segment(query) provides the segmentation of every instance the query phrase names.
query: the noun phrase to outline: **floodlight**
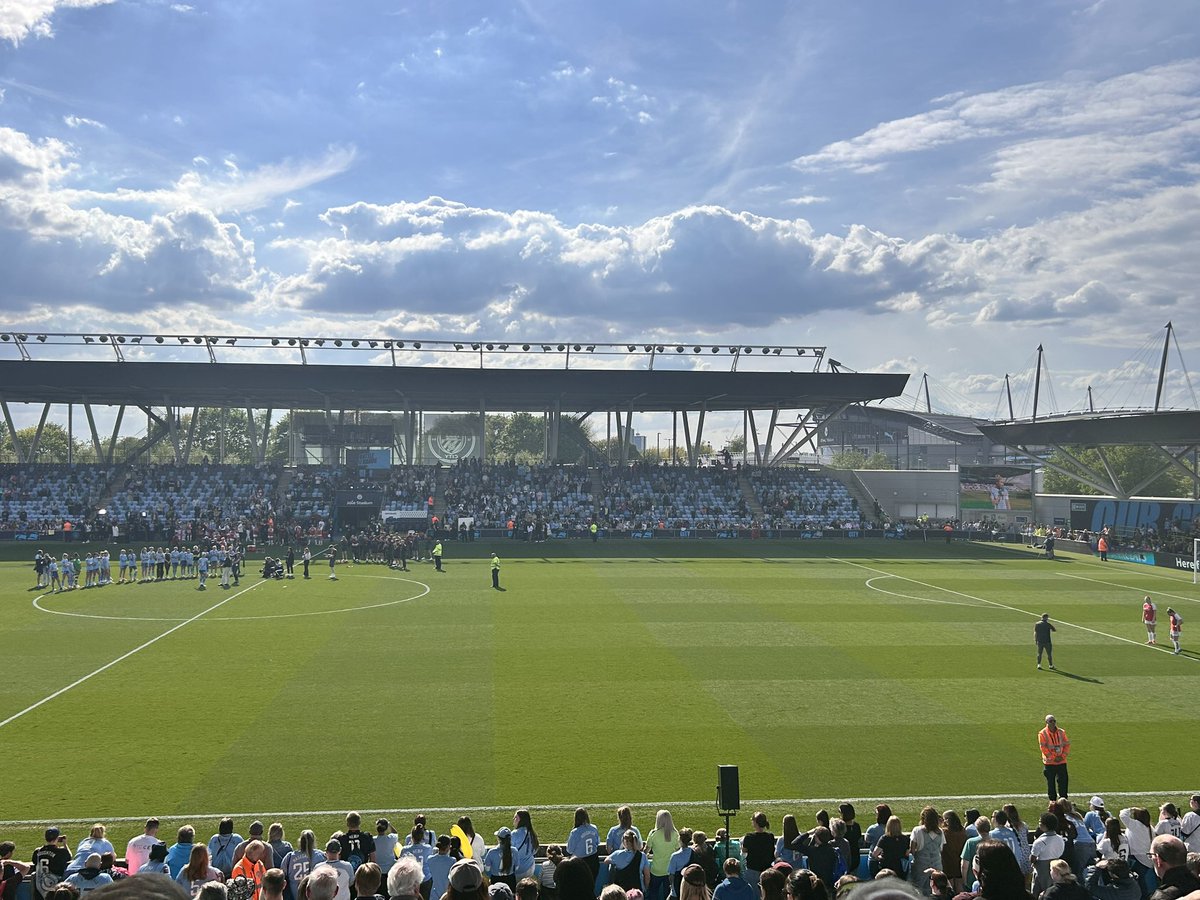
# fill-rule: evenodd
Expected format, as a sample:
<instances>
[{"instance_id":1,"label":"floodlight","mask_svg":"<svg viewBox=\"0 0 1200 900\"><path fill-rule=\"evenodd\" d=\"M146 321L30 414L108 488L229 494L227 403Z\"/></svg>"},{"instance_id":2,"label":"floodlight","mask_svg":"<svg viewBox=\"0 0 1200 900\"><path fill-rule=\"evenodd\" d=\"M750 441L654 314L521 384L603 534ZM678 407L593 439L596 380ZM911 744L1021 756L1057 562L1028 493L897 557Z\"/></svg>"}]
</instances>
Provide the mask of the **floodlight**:
<instances>
[{"instance_id":1,"label":"floodlight","mask_svg":"<svg viewBox=\"0 0 1200 900\"><path fill-rule=\"evenodd\" d=\"M123 344L126 342L126 338L123 336L118 336L117 339L118 342Z\"/></svg>"},{"instance_id":2,"label":"floodlight","mask_svg":"<svg viewBox=\"0 0 1200 900\"><path fill-rule=\"evenodd\" d=\"M93 338L92 337L84 336L84 341L86 344L90 344L95 342Z\"/></svg>"},{"instance_id":3,"label":"floodlight","mask_svg":"<svg viewBox=\"0 0 1200 900\"><path fill-rule=\"evenodd\" d=\"M776 355L780 355L782 351L782 348L778 347L774 348L773 347L772 353Z\"/></svg>"},{"instance_id":4,"label":"floodlight","mask_svg":"<svg viewBox=\"0 0 1200 900\"><path fill-rule=\"evenodd\" d=\"M478 343L474 343L470 346L472 346L472 350L477 351L479 351L481 347L482 346Z\"/></svg>"},{"instance_id":5,"label":"floodlight","mask_svg":"<svg viewBox=\"0 0 1200 900\"><path fill-rule=\"evenodd\" d=\"M341 347L343 343L341 339L335 339L333 344L337 347Z\"/></svg>"},{"instance_id":6,"label":"floodlight","mask_svg":"<svg viewBox=\"0 0 1200 900\"><path fill-rule=\"evenodd\" d=\"M744 352L748 354L753 352L753 348L748 346L744 348Z\"/></svg>"},{"instance_id":7,"label":"floodlight","mask_svg":"<svg viewBox=\"0 0 1200 900\"><path fill-rule=\"evenodd\" d=\"M238 338L226 338L226 345L231 346L235 346Z\"/></svg>"},{"instance_id":8,"label":"floodlight","mask_svg":"<svg viewBox=\"0 0 1200 900\"><path fill-rule=\"evenodd\" d=\"M541 349L545 352L549 352L552 349L550 345L547 345L543 344Z\"/></svg>"},{"instance_id":9,"label":"floodlight","mask_svg":"<svg viewBox=\"0 0 1200 900\"><path fill-rule=\"evenodd\" d=\"M557 349L560 352L564 351L567 347L563 344L559 344Z\"/></svg>"},{"instance_id":10,"label":"floodlight","mask_svg":"<svg viewBox=\"0 0 1200 900\"><path fill-rule=\"evenodd\" d=\"M665 349L663 345L658 345L656 348L657 352L662 353Z\"/></svg>"},{"instance_id":11,"label":"floodlight","mask_svg":"<svg viewBox=\"0 0 1200 900\"><path fill-rule=\"evenodd\" d=\"M351 346L356 348L360 345L360 341L357 339L355 339L351 341Z\"/></svg>"},{"instance_id":12,"label":"floodlight","mask_svg":"<svg viewBox=\"0 0 1200 900\"><path fill-rule=\"evenodd\" d=\"M399 342L394 342L394 346L398 349L405 349L405 341L397 341Z\"/></svg>"},{"instance_id":13,"label":"floodlight","mask_svg":"<svg viewBox=\"0 0 1200 900\"><path fill-rule=\"evenodd\" d=\"M196 336L192 338L193 343L197 345L201 344L203 342L203 338L199 336Z\"/></svg>"},{"instance_id":14,"label":"floodlight","mask_svg":"<svg viewBox=\"0 0 1200 900\"><path fill-rule=\"evenodd\" d=\"M141 344L143 339L142 336L137 336L130 339L131 344Z\"/></svg>"},{"instance_id":15,"label":"floodlight","mask_svg":"<svg viewBox=\"0 0 1200 900\"><path fill-rule=\"evenodd\" d=\"M100 341L104 343L108 343L109 339L108 335L101 335L100 337Z\"/></svg>"},{"instance_id":16,"label":"floodlight","mask_svg":"<svg viewBox=\"0 0 1200 900\"><path fill-rule=\"evenodd\" d=\"M17 335L18 340L23 341L28 341L28 335L24 333L21 333Z\"/></svg>"},{"instance_id":17,"label":"floodlight","mask_svg":"<svg viewBox=\"0 0 1200 900\"><path fill-rule=\"evenodd\" d=\"M635 352L636 348L635 345L627 345L627 349L629 353Z\"/></svg>"},{"instance_id":18,"label":"floodlight","mask_svg":"<svg viewBox=\"0 0 1200 900\"><path fill-rule=\"evenodd\" d=\"M461 351L463 349L463 345L460 343L456 343L453 345L455 350Z\"/></svg>"},{"instance_id":19,"label":"floodlight","mask_svg":"<svg viewBox=\"0 0 1200 900\"><path fill-rule=\"evenodd\" d=\"M588 345L586 348L587 352L591 353L595 351L595 345Z\"/></svg>"},{"instance_id":20,"label":"floodlight","mask_svg":"<svg viewBox=\"0 0 1200 900\"><path fill-rule=\"evenodd\" d=\"M420 342L414 342L413 346L415 350L420 350L422 346Z\"/></svg>"},{"instance_id":21,"label":"floodlight","mask_svg":"<svg viewBox=\"0 0 1200 900\"><path fill-rule=\"evenodd\" d=\"M0 335L0 340L7 342L12 339L10 334L6 333Z\"/></svg>"},{"instance_id":22,"label":"floodlight","mask_svg":"<svg viewBox=\"0 0 1200 900\"><path fill-rule=\"evenodd\" d=\"M487 345L486 343L486 348L489 352L490 351L494 350L494 345L490 343L488 343Z\"/></svg>"},{"instance_id":23,"label":"floodlight","mask_svg":"<svg viewBox=\"0 0 1200 900\"><path fill-rule=\"evenodd\" d=\"M681 345L677 345L675 349L677 353L683 353L685 348Z\"/></svg>"},{"instance_id":24,"label":"floodlight","mask_svg":"<svg viewBox=\"0 0 1200 900\"><path fill-rule=\"evenodd\" d=\"M310 342L310 340L309 339L305 339L301 338L300 341L301 346L309 346Z\"/></svg>"},{"instance_id":25,"label":"floodlight","mask_svg":"<svg viewBox=\"0 0 1200 900\"><path fill-rule=\"evenodd\" d=\"M645 345L644 347L644 351L648 353L653 351L653 345Z\"/></svg>"},{"instance_id":26,"label":"floodlight","mask_svg":"<svg viewBox=\"0 0 1200 900\"><path fill-rule=\"evenodd\" d=\"M761 348L761 353L765 355L770 353L770 348L766 347Z\"/></svg>"},{"instance_id":27,"label":"floodlight","mask_svg":"<svg viewBox=\"0 0 1200 900\"><path fill-rule=\"evenodd\" d=\"M393 342L389 340L385 340L383 344L384 348L390 350L393 346Z\"/></svg>"},{"instance_id":28,"label":"floodlight","mask_svg":"<svg viewBox=\"0 0 1200 900\"><path fill-rule=\"evenodd\" d=\"M45 334L41 334L37 336L37 340L42 343L46 343L47 337Z\"/></svg>"},{"instance_id":29,"label":"floodlight","mask_svg":"<svg viewBox=\"0 0 1200 900\"><path fill-rule=\"evenodd\" d=\"M529 351L530 349L530 345L528 344L523 344L522 347L523 351Z\"/></svg>"},{"instance_id":30,"label":"floodlight","mask_svg":"<svg viewBox=\"0 0 1200 900\"><path fill-rule=\"evenodd\" d=\"M277 338L272 338L271 341L271 345L273 346L277 346L280 344L280 340Z\"/></svg>"},{"instance_id":31,"label":"floodlight","mask_svg":"<svg viewBox=\"0 0 1200 900\"><path fill-rule=\"evenodd\" d=\"M297 342L298 341L294 338L289 338L288 341L289 346L295 346Z\"/></svg>"},{"instance_id":32,"label":"floodlight","mask_svg":"<svg viewBox=\"0 0 1200 900\"><path fill-rule=\"evenodd\" d=\"M715 346L711 348L711 353L715 354L719 353L720 349L720 348Z\"/></svg>"},{"instance_id":33,"label":"floodlight","mask_svg":"<svg viewBox=\"0 0 1200 900\"><path fill-rule=\"evenodd\" d=\"M319 339L315 339L315 344L320 347L324 345L325 341L321 338L317 338Z\"/></svg>"},{"instance_id":34,"label":"floodlight","mask_svg":"<svg viewBox=\"0 0 1200 900\"><path fill-rule=\"evenodd\" d=\"M500 344L499 347L500 350L505 351L508 349L509 345L507 344Z\"/></svg>"},{"instance_id":35,"label":"floodlight","mask_svg":"<svg viewBox=\"0 0 1200 900\"><path fill-rule=\"evenodd\" d=\"M804 357L806 353L805 349L801 348L798 351L798 356Z\"/></svg>"},{"instance_id":36,"label":"floodlight","mask_svg":"<svg viewBox=\"0 0 1200 900\"><path fill-rule=\"evenodd\" d=\"M574 351L578 352L582 349L580 344L575 344L573 347Z\"/></svg>"},{"instance_id":37,"label":"floodlight","mask_svg":"<svg viewBox=\"0 0 1200 900\"><path fill-rule=\"evenodd\" d=\"M368 343L370 348L374 349L378 346L378 342L375 340L369 340Z\"/></svg>"}]
</instances>

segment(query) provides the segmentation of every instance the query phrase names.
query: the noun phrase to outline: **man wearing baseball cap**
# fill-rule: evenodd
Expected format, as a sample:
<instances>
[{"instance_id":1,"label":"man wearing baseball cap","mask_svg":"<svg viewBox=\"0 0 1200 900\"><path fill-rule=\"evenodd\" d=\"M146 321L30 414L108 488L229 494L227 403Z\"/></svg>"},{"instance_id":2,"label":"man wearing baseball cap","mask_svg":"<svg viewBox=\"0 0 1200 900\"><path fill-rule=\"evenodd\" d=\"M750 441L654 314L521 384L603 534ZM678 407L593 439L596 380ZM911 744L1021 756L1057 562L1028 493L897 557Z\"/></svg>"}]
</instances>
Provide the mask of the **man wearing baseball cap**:
<instances>
[{"instance_id":1,"label":"man wearing baseball cap","mask_svg":"<svg viewBox=\"0 0 1200 900\"><path fill-rule=\"evenodd\" d=\"M1046 727L1041 730L1038 736L1049 800L1053 802L1060 798L1066 799L1068 795L1068 783L1067 756L1070 749L1070 742L1066 732L1058 728L1055 716L1048 714L1045 718Z\"/></svg>"}]
</instances>

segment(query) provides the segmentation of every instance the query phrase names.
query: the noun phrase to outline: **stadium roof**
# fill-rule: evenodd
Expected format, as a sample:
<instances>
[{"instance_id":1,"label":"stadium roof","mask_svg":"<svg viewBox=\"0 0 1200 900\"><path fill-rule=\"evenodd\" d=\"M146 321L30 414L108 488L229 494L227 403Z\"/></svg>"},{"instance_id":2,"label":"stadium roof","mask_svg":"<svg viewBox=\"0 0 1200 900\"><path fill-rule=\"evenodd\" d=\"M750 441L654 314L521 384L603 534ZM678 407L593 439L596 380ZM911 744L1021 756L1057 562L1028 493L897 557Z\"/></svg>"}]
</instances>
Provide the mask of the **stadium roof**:
<instances>
[{"instance_id":1,"label":"stadium roof","mask_svg":"<svg viewBox=\"0 0 1200 900\"><path fill-rule=\"evenodd\" d=\"M479 411L479 409L540 412L558 404L564 412L627 409L651 413L703 408L709 411L779 408L808 409L894 397L903 392L908 375L837 372L806 372L589 369L413 367L177 362L0 360L0 398L7 402L149 406L203 406L286 409Z\"/></svg>"},{"instance_id":2,"label":"stadium roof","mask_svg":"<svg viewBox=\"0 0 1200 900\"><path fill-rule=\"evenodd\" d=\"M1179 446L1200 442L1200 411L1172 411L1156 412L1134 411L1125 413L1089 413L1050 418L1034 422L980 425L978 429L996 443L1012 446L1027 446L1081 445L1090 446L1140 445Z\"/></svg>"}]
</instances>

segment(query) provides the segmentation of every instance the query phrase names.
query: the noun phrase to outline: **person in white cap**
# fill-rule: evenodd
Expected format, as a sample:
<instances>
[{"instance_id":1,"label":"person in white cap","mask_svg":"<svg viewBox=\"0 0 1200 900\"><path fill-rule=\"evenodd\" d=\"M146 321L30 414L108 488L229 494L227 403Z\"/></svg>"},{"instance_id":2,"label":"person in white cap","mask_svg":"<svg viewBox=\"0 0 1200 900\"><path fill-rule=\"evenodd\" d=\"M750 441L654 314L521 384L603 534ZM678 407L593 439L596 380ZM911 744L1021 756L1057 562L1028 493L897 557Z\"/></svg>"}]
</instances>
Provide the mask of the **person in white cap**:
<instances>
[{"instance_id":1,"label":"person in white cap","mask_svg":"<svg viewBox=\"0 0 1200 900\"><path fill-rule=\"evenodd\" d=\"M1083 818L1084 824L1095 840L1099 841L1105 834L1105 821L1109 816L1105 809L1104 800L1098 796L1093 796L1089 802L1089 809Z\"/></svg>"}]
</instances>

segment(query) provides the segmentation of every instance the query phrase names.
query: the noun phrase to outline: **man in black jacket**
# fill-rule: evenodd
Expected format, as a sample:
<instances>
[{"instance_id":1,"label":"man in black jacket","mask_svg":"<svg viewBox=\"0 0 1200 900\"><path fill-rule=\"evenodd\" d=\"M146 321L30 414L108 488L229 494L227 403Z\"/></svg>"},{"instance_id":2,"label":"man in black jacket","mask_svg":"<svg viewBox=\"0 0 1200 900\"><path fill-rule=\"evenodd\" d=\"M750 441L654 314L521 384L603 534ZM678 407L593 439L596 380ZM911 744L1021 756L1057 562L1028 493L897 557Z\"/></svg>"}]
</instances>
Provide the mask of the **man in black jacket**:
<instances>
[{"instance_id":1,"label":"man in black jacket","mask_svg":"<svg viewBox=\"0 0 1200 900\"><path fill-rule=\"evenodd\" d=\"M1179 838L1169 835L1161 835L1153 839L1151 846L1151 854L1160 886L1151 896L1151 900L1179 900L1194 891L1200 891L1200 880L1186 868L1187 856L1186 846Z\"/></svg>"}]
</instances>

